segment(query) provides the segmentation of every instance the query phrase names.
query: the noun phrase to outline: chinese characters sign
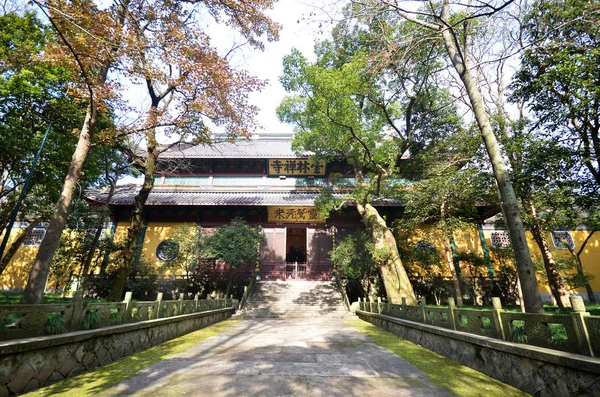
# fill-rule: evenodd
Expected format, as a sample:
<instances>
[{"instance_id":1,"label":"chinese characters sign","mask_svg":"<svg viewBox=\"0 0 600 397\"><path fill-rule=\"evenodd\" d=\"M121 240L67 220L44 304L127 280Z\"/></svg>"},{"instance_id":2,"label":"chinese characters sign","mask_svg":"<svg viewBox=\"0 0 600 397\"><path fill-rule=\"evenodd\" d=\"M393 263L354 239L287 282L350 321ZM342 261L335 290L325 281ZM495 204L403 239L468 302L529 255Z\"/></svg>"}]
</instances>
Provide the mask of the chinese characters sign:
<instances>
[{"instance_id":1,"label":"chinese characters sign","mask_svg":"<svg viewBox=\"0 0 600 397\"><path fill-rule=\"evenodd\" d=\"M269 175L276 175L325 175L325 164L320 161L312 161L300 159L269 159Z\"/></svg>"},{"instance_id":2,"label":"chinese characters sign","mask_svg":"<svg viewBox=\"0 0 600 397\"><path fill-rule=\"evenodd\" d=\"M268 207L268 223L323 223L326 221L319 214L315 207L289 207Z\"/></svg>"}]
</instances>

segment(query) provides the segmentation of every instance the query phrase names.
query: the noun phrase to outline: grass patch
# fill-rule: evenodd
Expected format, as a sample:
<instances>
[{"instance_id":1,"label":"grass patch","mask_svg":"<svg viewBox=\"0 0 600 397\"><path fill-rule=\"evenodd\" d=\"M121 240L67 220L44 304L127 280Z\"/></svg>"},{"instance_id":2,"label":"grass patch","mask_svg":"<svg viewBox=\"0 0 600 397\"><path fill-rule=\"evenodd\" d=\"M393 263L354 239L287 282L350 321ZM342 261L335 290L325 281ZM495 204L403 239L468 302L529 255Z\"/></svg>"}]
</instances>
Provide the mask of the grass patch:
<instances>
[{"instance_id":1,"label":"grass patch","mask_svg":"<svg viewBox=\"0 0 600 397\"><path fill-rule=\"evenodd\" d=\"M92 395L103 391L121 382L134 376L137 372L154 364L172 355L179 353L204 340L220 333L241 321L240 319L228 319L205 328L171 340L141 352L123 358L107 365L59 382L24 395L31 397L53 396L75 397Z\"/></svg>"},{"instance_id":2,"label":"grass patch","mask_svg":"<svg viewBox=\"0 0 600 397\"><path fill-rule=\"evenodd\" d=\"M460 396L470 397L487 396L501 396L505 397L516 396L529 396L529 394L489 377L484 374L469 368L429 350L401 338L374 325L362 320L350 320L346 322L356 328L365 335L373 339L376 344L389 350L410 363L428 375L429 380L437 385L445 388Z\"/></svg>"}]
</instances>

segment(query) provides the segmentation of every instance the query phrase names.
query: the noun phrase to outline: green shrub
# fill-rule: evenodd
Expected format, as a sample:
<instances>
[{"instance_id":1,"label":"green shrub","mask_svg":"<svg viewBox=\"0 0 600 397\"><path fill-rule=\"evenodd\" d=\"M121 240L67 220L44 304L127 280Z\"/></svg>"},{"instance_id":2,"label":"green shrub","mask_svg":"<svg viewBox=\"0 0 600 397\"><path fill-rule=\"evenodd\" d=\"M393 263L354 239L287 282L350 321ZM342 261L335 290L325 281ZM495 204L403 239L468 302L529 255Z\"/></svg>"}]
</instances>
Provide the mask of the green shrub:
<instances>
[{"instance_id":1,"label":"green shrub","mask_svg":"<svg viewBox=\"0 0 600 397\"><path fill-rule=\"evenodd\" d=\"M118 309L116 308L112 308L109 316L109 320L111 325L115 325L120 324L122 320L122 316Z\"/></svg>"},{"instance_id":2,"label":"green shrub","mask_svg":"<svg viewBox=\"0 0 600 397\"><path fill-rule=\"evenodd\" d=\"M53 335L60 334L68 332L65 322L63 318L62 313L49 313L45 326L45 333Z\"/></svg>"},{"instance_id":3,"label":"green shrub","mask_svg":"<svg viewBox=\"0 0 600 397\"><path fill-rule=\"evenodd\" d=\"M89 329L98 328L100 324L100 317L98 312L93 310L87 310L84 316L83 323L83 328L85 329Z\"/></svg>"},{"instance_id":4,"label":"green shrub","mask_svg":"<svg viewBox=\"0 0 600 397\"><path fill-rule=\"evenodd\" d=\"M510 332L508 336L508 341L514 342L517 343L526 343L527 341L527 336L526 336L524 323L519 321L514 322L511 326Z\"/></svg>"},{"instance_id":5,"label":"green shrub","mask_svg":"<svg viewBox=\"0 0 600 397\"><path fill-rule=\"evenodd\" d=\"M20 321L23 315L15 313L11 313L7 315L6 315L2 321L2 329L16 329L20 328Z\"/></svg>"}]
</instances>

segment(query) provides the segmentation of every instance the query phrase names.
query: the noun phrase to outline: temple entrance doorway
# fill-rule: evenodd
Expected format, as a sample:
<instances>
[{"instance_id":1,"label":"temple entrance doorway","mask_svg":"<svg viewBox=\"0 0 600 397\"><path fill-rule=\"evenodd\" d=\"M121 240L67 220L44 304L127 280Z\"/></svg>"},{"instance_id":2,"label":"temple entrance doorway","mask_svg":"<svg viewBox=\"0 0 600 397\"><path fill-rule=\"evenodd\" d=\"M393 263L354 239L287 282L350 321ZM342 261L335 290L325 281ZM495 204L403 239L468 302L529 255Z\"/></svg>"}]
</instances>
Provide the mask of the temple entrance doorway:
<instances>
[{"instance_id":1,"label":"temple entrance doorway","mask_svg":"<svg viewBox=\"0 0 600 397\"><path fill-rule=\"evenodd\" d=\"M307 257L307 232L306 228L287 228L286 233L286 279L307 279L307 263L306 265Z\"/></svg>"}]
</instances>

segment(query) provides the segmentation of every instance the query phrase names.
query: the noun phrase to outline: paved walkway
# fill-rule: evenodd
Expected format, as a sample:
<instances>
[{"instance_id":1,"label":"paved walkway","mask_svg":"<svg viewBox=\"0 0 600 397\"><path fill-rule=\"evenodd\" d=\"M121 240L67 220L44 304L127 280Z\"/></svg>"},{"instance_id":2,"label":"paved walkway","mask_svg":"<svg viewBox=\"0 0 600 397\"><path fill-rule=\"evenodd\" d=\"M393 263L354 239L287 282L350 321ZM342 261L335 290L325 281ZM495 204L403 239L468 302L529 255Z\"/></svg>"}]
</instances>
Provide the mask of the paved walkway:
<instances>
[{"instance_id":1,"label":"paved walkway","mask_svg":"<svg viewBox=\"0 0 600 397\"><path fill-rule=\"evenodd\" d=\"M208 339L180 354L171 357L141 371L132 378L106 391L102 395L177 396L374 396L380 397L403 396L453 396L450 392L428 382L425 374L404 360L387 350L375 345L373 341L339 319L258 320L245 320L229 328L223 333Z\"/></svg>"}]
</instances>

